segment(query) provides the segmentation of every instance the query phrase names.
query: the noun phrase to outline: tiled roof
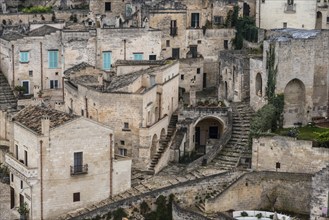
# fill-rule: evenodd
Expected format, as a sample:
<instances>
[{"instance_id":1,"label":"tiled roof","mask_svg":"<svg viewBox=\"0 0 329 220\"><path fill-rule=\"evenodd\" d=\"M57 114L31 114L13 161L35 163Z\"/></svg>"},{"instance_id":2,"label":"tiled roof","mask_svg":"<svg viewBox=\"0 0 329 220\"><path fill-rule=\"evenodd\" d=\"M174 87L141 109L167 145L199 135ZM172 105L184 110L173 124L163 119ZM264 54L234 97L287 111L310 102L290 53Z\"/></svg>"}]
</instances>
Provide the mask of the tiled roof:
<instances>
[{"instance_id":1,"label":"tiled roof","mask_svg":"<svg viewBox=\"0 0 329 220\"><path fill-rule=\"evenodd\" d=\"M14 116L14 121L18 122L32 130L37 133L41 134L41 121L42 117L47 116L49 117L50 121L50 128L54 128L59 126L78 117L79 116L73 115L72 115L59 111L45 107L37 106L28 106L23 109Z\"/></svg>"},{"instance_id":2,"label":"tiled roof","mask_svg":"<svg viewBox=\"0 0 329 220\"><path fill-rule=\"evenodd\" d=\"M124 75L116 76L112 78L111 83L107 86L106 90L109 92L113 91L113 92L117 89L127 86L133 82L141 76L143 75L144 71L139 71L137 72L136 72Z\"/></svg>"},{"instance_id":3,"label":"tiled roof","mask_svg":"<svg viewBox=\"0 0 329 220\"><path fill-rule=\"evenodd\" d=\"M6 32L8 33L4 33L1 37L1 38L6 40L8 41L12 41L24 38L26 36L17 32Z\"/></svg>"},{"instance_id":4,"label":"tiled roof","mask_svg":"<svg viewBox=\"0 0 329 220\"><path fill-rule=\"evenodd\" d=\"M59 30L60 29L55 28L51 26L45 25L42 26L33 30L28 33L28 36L44 36L55 32Z\"/></svg>"},{"instance_id":5,"label":"tiled roof","mask_svg":"<svg viewBox=\"0 0 329 220\"><path fill-rule=\"evenodd\" d=\"M93 67L93 66L85 62L83 62L81 63L76 65L64 71L64 75L66 76L70 76L70 75L75 73L75 72L79 71L88 67Z\"/></svg>"}]
</instances>

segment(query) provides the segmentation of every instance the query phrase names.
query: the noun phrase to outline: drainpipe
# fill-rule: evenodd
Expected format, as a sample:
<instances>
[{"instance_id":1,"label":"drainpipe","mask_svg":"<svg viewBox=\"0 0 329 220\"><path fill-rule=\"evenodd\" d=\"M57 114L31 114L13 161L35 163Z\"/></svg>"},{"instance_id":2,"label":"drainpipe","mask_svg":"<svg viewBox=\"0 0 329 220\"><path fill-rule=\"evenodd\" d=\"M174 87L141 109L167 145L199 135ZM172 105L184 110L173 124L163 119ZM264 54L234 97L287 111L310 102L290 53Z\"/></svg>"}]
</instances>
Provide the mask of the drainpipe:
<instances>
[{"instance_id":1,"label":"drainpipe","mask_svg":"<svg viewBox=\"0 0 329 220\"><path fill-rule=\"evenodd\" d=\"M124 60L126 60L126 39L123 40L124 44Z\"/></svg>"},{"instance_id":2,"label":"drainpipe","mask_svg":"<svg viewBox=\"0 0 329 220\"><path fill-rule=\"evenodd\" d=\"M113 147L113 134L110 134L110 190L109 188L110 193L110 197L112 197L113 193L113 159L114 161L113 150L114 150Z\"/></svg>"},{"instance_id":3,"label":"drainpipe","mask_svg":"<svg viewBox=\"0 0 329 220\"><path fill-rule=\"evenodd\" d=\"M15 85L15 71L14 56L14 45L12 45L12 86L14 89Z\"/></svg>"},{"instance_id":4,"label":"drainpipe","mask_svg":"<svg viewBox=\"0 0 329 220\"><path fill-rule=\"evenodd\" d=\"M62 97L64 103L64 78L65 78L63 75L62 80Z\"/></svg>"},{"instance_id":5,"label":"drainpipe","mask_svg":"<svg viewBox=\"0 0 329 220\"><path fill-rule=\"evenodd\" d=\"M260 29L261 19L261 0L259 0L259 7L258 12L259 20L258 22L259 24L258 23L259 27Z\"/></svg>"},{"instance_id":6,"label":"drainpipe","mask_svg":"<svg viewBox=\"0 0 329 220\"><path fill-rule=\"evenodd\" d=\"M89 116L88 109L88 100L86 96L85 99L85 106L86 114L86 118L90 117Z\"/></svg>"},{"instance_id":7,"label":"drainpipe","mask_svg":"<svg viewBox=\"0 0 329 220\"><path fill-rule=\"evenodd\" d=\"M41 87L41 92L43 89L43 59L42 46L42 42L40 42L40 58L41 66L40 64L41 71L40 69L41 77L41 85L40 83Z\"/></svg>"},{"instance_id":8,"label":"drainpipe","mask_svg":"<svg viewBox=\"0 0 329 220\"><path fill-rule=\"evenodd\" d=\"M41 220L43 220L43 159L42 161L43 157L42 154L43 154L42 150L43 146L43 142L44 141L40 140L40 204L41 216Z\"/></svg>"}]
</instances>

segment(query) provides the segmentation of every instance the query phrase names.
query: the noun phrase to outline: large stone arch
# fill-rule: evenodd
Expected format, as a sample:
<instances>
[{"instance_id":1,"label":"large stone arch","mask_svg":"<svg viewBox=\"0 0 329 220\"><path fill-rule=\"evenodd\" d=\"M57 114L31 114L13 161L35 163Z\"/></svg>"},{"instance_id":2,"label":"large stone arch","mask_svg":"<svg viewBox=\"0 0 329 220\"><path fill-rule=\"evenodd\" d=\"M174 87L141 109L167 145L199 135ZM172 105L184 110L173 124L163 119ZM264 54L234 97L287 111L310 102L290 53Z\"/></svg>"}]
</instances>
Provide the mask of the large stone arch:
<instances>
[{"instance_id":1,"label":"large stone arch","mask_svg":"<svg viewBox=\"0 0 329 220\"><path fill-rule=\"evenodd\" d=\"M224 132L225 126L225 122L221 119L215 116L206 116L198 119L194 124L194 128L195 134L194 133L195 141L195 150L200 153L205 153L206 149L206 147L209 141L215 141L220 139Z\"/></svg>"},{"instance_id":2,"label":"large stone arch","mask_svg":"<svg viewBox=\"0 0 329 220\"><path fill-rule=\"evenodd\" d=\"M150 158L154 158L153 157L157 151L158 147L159 140L158 139L157 134L154 134L152 138L150 153Z\"/></svg>"},{"instance_id":3,"label":"large stone arch","mask_svg":"<svg viewBox=\"0 0 329 220\"><path fill-rule=\"evenodd\" d=\"M284 93L284 126L286 127L290 127L294 125L296 123L305 123L305 108L306 98L305 87L304 83L300 80L296 78L288 82L285 88Z\"/></svg>"},{"instance_id":4,"label":"large stone arch","mask_svg":"<svg viewBox=\"0 0 329 220\"><path fill-rule=\"evenodd\" d=\"M262 97L263 93L262 86L262 78L261 73L257 73L256 76L255 82L256 95Z\"/></svg>"}]
</instances>

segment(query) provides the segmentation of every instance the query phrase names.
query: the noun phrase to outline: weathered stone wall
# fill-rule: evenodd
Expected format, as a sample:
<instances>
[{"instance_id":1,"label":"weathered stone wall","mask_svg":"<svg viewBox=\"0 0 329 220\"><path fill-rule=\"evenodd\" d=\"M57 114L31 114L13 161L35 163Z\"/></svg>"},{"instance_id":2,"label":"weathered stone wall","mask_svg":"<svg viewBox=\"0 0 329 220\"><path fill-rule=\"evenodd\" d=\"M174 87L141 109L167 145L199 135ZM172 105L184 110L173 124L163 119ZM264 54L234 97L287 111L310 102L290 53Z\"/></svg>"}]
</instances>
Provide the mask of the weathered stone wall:
<instances>
[{"instance_id":1,"label":"weathered stone wall","mask_svg":"<svg viewBox=\"0 0 329 220\"><path fill-rule=\"evenodd\" d=\"M134 60L134 53L143 53L143 60L148 60L150 55L156 55L156 59L161 59L160 55L161 49L161 33L159 30L155 30L143 28L138 28L116 29L110 28L112 29L97 29L97 44L96 51L98 51L96 57L96 67L102 69L103 60L102 53L104 51L111 51L112 56L111 59L111 64L114 64L118 59L123 60L125 59L130 60ZM143 45L143 47L140 46Z\"/></svg>"},{"instance_id":2,"label":"weathered stone wall","mask_svg":"<svg viewBox=\"0 0 329 220\"><path fill-rule=\"evenodd\" d=\"M203 87L203 58L189 58L185 59L180 59L180 80L179 87L185 89L185 92L189 92L190 90L191 85L194 85L196 91L201 91Z\"/></svg>"},{"instance_id":3,"label":"weathered stone wall","mask_svg":"<svg viewBox=\"0 0 329 220\"><path fill-rule=\"evenodd\" d=\"M261 28L268 29L283 28L283 22L287 23L286 27L291 28L297 28L314 29L316 22L316 1L310 1L296 0L292 2L294 3L291 7L291 11L287 6L287 1L283 0L267 0L264 2L260 1L256 1L256 11L257 9L256 18L256 25Z\"/></svg>"},{"instance_id":4,"label":"weathered stone wall","mask_svg":"<svg viewBox=\"0 0 329 220\"><path fill-rule=\"evenodd\" d=\"M263 59L251 58L250 61L250 77L249 81L250 85L250 105L254 111L258 111L261 108L266 104L265 95L266 97L267 76L265 68L263 64Z\"/></svg>"},{"instance_id":5,"label":"weathered stone wall","mask_svg":"<svg viewBox=\"0 0 329 220\"><path fill-rule=\"evenodd\" d=\"M219 87L219 95L220 99L224 99L236 102L242 101L250 97L250 64L249 60L251 55L249 55L244 51L222 51L219 56L220 62L220 68L219 68L221 79Z\"/></svg>"},{"instance_id":6,"label":"weathered stone wall","mask_svg":"<svg viewBox=\"0 0 329 220\"><path fill-rule=\"evenodd\" d=\"M328 207L329 183L329 169L328 165L325 167L313 176L312 181L312 195L310 203L311 208L310 211L310 218L311 220L315 220L317 219L322 220L326 219Z\"/></svg>"},{"instance_id":7,"label":"weathered stone wall","mask_svg":"<svg viewBox=\"0 0 329 220\"><path fill-rule=\"evenodd\" d=\"M205 208L206 212L218 212L231 210L233 206L235 210L271 210L273 207L275 210L286 211L296 213L307 214L309 213L311 193L311 175L292 173L260 172L255 172L246 174L240 178L228 188L225 190L216 198L206 199L205 204Z\"/></svg>"},{"instance_id":8,"label":"weathered stone wall","mask_svg":"<svg viewBox=\"0 0 329 220\"><path fill-rule=\"evenodd\" d=\"M329 162L329 149L325 148L318 148L312 147L312 141L296 140L294 138L279 136L273 137L262 137L253 139L252 154L252 169L259 171L276 171L276 162L280 162L280 169L277 169L278 172L314 173L317 172L322 168Z\"/></svg>"},{"instance_id":9,"label":"weathered stone wall","mask_svg":"<svg viewBox=\"0 0 329 220\"><path fill-rule=\"evenodd\" d=\"M204 216L198 213L187 210L180 207L178 203L177 205L174 201L172 207L172 219L175 220L208 220L210 219Z\"/></svg>"}]
</instances>

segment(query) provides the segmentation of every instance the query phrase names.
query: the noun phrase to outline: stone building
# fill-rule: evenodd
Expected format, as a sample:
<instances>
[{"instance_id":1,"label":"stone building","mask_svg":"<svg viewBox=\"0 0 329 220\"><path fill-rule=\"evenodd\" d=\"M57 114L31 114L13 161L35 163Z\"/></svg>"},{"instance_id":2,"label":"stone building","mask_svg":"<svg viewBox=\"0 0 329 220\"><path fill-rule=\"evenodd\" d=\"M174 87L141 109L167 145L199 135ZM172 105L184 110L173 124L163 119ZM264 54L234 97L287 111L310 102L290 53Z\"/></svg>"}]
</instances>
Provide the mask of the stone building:
<instances>
[{"instance_id":1,"label":"stone building","mask_svg":"<svg viewBox=\"0 0 329 220\"><path fill-rule=\"evenodd\" d=\"M13 119L13 143L5 157L5 162L10 171L11 208L18 207L26 202L29 210L28 215L30 219L52 219L61 214L77 208L83 207L124 191L130 188L131 159L121 157L115 157L113 144L115 140L111 129L89 119L38 106L28 106L15 115Z\"/></svg>"},{"instance_id":2,"label":"stone building","mask_svg":"<svg viewBox=\"0 0 329 220\"><path fill-rule=\"evenodd\" d=\"M256 25L261 28L265 29L284 28L312 29L329 29L328 22L329 13L328 6L328 2L325 0L312 1L296 0L264 0L260 1L256 1Z\"/></svg>"},{"instance_id":3,"label":"stone building","mask_svg":"<svg viewBox=\"0 0 329 220\"><path fill-rule=\"evenodd\" d=\"M329 187L328 183L329 171L328 165L321 170L315 174L312 178L312 188L310 206L310 219L313 220L323 220L328 219L329 215L328 203L329 199L329 190L328 192Z\"/></svg>"},{"instance_id":4,"label":"stone building","mask_svg":"<svg viewBox=\"0 0 329 220\"><path fill-rule=\"evenodd\" d=\"M156 153L159 148L159 141L163 140L166 136L169 123L171 117L178 107L179 64L177 61L168 61L160 66L134 72L117 76L106 75L103 79L102 74L95 74L69 73L70 80L65 83L65 111L85 116L114 128L114 133L116 137L115 146L115 152L121 155L132 157L135 167L141 169L145 170L150 163L151 159Z\"/></svg>"},{"instance_id":5,"label":"stone building","mask_svg":"<svg viewBox=\"0 0 329 220\"><path fill-rule=\"evenodd\" d=\"M321 31L311 31L288 29L282 29L269 34L269 41L264 41L263 66L265 66L268 59L274 59L274 66L277 70L276 77L276 85L275 94L284 94L284 122L283 126L287 127L292 126L296 123L301 123L304 125L311 121L314 117L328 117L328 87L329 83L328 76L329 66L328 62L329 52L329 32L325 30ZM269 51L272 47L272 53Z\"/></svg>"},{"instance_id":6,"label":"stone building","mask_svg":"<svg viewBox=\"0 0 329 220\"><path fill-rule=\"evenodd\" d=\"M24 87L23 95L27 96L38 97L39 90L46 96L51 96L55 97L61 94L62 82L62 70L63 60L61 59L62 55L61 34L59 29L45 25L30 31L25 35L12 32L2 35L0 41L1 52L0 57L1 63L0 70L7 78L12 88L19 86Z\"/></svg>"}]
</instances>

